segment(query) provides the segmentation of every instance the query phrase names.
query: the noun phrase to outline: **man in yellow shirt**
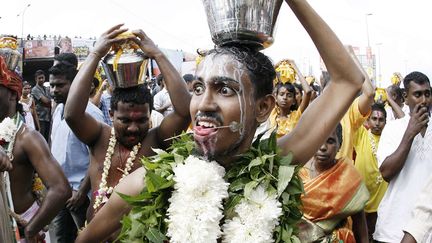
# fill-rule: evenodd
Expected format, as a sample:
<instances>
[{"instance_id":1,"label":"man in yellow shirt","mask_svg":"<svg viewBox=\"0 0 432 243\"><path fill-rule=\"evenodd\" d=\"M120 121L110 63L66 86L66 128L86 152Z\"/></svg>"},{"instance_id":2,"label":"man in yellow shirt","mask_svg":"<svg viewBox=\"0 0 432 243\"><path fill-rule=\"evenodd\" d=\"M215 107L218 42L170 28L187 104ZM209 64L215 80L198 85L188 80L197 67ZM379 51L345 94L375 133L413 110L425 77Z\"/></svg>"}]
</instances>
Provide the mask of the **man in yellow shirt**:
<instances>
[{"instance_id":1,"label":"man in yellow shirt","mask_svg":"<svg viewBox=\"0 0 432 243\"><path fill-rule=\"evenodd\" d=\"M355 166L363 177L366 186L370 193L370 197L364 209L368 226L369 238L372 239L372 235L375 230L375 226L377 218L377 209L387 189L387 184L383 179L379 170L376 155L377 150L381 133L386 123L386 111L383 105L378 104L374 104L371 108L372 111L370 116L367 121L370 129L369 131L363 126L361 126L354 135L354 146L357 153L355 161Z\"/></svg>"}]
</instances>

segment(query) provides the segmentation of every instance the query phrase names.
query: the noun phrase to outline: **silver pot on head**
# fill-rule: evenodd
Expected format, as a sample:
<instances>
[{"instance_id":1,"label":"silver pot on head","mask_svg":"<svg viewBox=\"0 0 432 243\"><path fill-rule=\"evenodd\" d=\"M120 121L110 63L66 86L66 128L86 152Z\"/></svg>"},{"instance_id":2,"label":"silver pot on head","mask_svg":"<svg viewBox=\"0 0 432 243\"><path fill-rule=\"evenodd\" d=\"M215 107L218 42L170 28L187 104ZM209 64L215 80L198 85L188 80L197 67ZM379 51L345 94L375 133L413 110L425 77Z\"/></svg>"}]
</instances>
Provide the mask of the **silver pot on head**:
<instances>
[{"instance_id":1,"label":"silver pot on head","mask_svg":"<svg viewBox=\"0 0 432 243\"><path fill-rule=\"evenodd\" d=\"M250 45L254 45L259 49L266 48L274 42L273 33L277 17L283 0L203 0L209 26L213 42L217 45L222 46L231 43L237 43Z\"/></svg>"},{"instance_id":2,"label":"silver pot on head","mask_svg":"<svg viewBox=\"0 0 432 243\"><path fill-rule=\"evenodd\" d=\"M109 83L115 88L127 88L136 86L144 83L145 75L147 70L149 59L143 52L135 50L121 53L120 57L116 58L116 53L112 52L107 54L103 59L101 63Z\"/></svg>"}]
</instances>

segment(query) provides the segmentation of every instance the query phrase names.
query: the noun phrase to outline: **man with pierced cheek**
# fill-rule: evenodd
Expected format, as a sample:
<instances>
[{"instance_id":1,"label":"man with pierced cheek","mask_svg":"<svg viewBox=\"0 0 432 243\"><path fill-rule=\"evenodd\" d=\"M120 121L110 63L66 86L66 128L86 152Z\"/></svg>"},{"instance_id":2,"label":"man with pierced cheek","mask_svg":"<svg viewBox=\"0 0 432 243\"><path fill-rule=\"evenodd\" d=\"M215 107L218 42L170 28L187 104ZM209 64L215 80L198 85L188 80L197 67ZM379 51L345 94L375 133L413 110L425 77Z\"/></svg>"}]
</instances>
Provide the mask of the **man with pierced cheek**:
<instances>
[{"instance_id":1,"label":"man with pierced cheek","mask_svg":"<svg viewBox=\"0 0 432 243\"><path fill-rule=\"evenodd\" d=\"M196 74L197 78L193 83L193 93L189 108L190 115L194 129L195 148L202 157L214 159L219 164L228 169L239 156L250 149L254 136L255 131L260 123L266 121L275 105L275 101L272 95L273 83L275 72L273 65L267 56L253 48L240 45L226 45L209 51L197 68ZM277 145L280 149L280 155L284 156L292 153L293 157L292 164L303 165L312 157L334 129L360 90L363 82L364 77L342 44L326 23L317 14L305 0L286 1L301 22L307 29L321 54L333 80L328 84L327 89L304 113L296 128L290 133L278 139ZM115 192L78 238L76 242L99 242L120 228L120 218L132 208ZM129 195L138 195L145 187L146 170L141 167L128 176L116 187L115 191ZM331 112L324 112L328 107L332 107ZM320 132L310 132L311 127ZM315 122L319 117L320 123Z\"/></svg>"}]
</instances>

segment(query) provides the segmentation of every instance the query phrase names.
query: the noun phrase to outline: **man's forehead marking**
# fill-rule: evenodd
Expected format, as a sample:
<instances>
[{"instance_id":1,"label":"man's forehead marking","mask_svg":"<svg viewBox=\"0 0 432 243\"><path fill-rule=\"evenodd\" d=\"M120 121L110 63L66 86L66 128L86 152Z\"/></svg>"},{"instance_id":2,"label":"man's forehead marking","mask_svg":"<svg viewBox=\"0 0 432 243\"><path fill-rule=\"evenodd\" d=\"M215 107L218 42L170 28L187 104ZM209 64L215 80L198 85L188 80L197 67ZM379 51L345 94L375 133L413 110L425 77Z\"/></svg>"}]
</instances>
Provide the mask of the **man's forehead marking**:
<instances>
[{"instance_id":1,"label":"man's forehead marking","mask_svg":"<svg viewBox=\"0 0 432 243\"><path fill-rule=\"evenodd\" d=\"M375 115L376 116L379 118L379 117L383 117L384 115L383 111L378 110L374 110L374 112L373 110L371 116Z\"/></svg>"}]
</instances>

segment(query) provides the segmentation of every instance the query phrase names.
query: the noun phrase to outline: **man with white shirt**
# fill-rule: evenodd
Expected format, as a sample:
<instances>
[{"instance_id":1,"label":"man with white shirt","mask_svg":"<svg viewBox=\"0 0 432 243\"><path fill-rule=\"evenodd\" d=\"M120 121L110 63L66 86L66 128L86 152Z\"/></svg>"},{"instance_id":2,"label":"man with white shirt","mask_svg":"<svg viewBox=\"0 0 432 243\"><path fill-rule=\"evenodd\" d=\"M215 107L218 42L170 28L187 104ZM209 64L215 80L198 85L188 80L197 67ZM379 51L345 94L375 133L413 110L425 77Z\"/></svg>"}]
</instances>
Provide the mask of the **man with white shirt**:
<instances>
[{"instance_id":1,"label":"man with white shirt","mask_svg":"<svg viewBox=\"0 0 432 243\"><path fill-rule=\"evenodd\" d=\"M406 89L406 100L410 110L410 114L401 119L396 120L389 122L383 130L378 148L377 155L381 173L383 177L389 184L388 189L378 209L378 218L376 228L374 235L374 240L381 242L400 242L403 236L403 229L410 218L410 213L414 207L416 198L426 183L431 174L432 168L432 129L428 127L429 117L432 100L430 82L425 74L418 72L413 72L404 77L404 85Z\"/></svg>"},{"instance_id":2,"label":"man with white shirt","mask_svg":"<svg viewBox=\"0 0 432 243\"><path fill-rule=\"evenodd\" d=\"M401 243L428 243L432 242L432 175L428 181L427 185L422 191L420 195L416 200L416 205L414 209L411 213L411 219L408 225L404 227L405 234L403 239Z\"/></svg>"},{"instance_id":3,"label":"man with white shirt","mask_svg":"<svg viewBox=\"0 0 432 243\"><path fill-rule=\"evenodd\" d=\"M166 89L162 74L158 74L157 79L158 83L161 83L162 90L161 90L154 96L153 101L154 110L155 110L161 113L164 117L166 116L173 111L173 108L170 97L168 93L168 90Z\"/></svg>"},{"instance_id":4,"label":"man with white shirt","mask_svg":"<svg viewBox=\"0 0 432 243\"><path fill-rule=\"evenodd\" d=\"M52 223L54 236L57 242L73 242L76 237L78 229L84 226L86 218L86 214L90 201L87 195L90 189L90 180L86 175L90 160L88 147L80 141L65 120L64 111L64 105L69 96L69 89L74 79L77 72L76 67L72 64L62 61L49 69L50 85L54 100L58 104L53 114L53 118L51 134L51 150L55 159L58 161L65 174L72 189L72 197L69 198L65 205L54 219ZM86 98L87 102L86 111L99 121L103 121L103 116L100 110Z\"/></svg>"}]
</instances>

